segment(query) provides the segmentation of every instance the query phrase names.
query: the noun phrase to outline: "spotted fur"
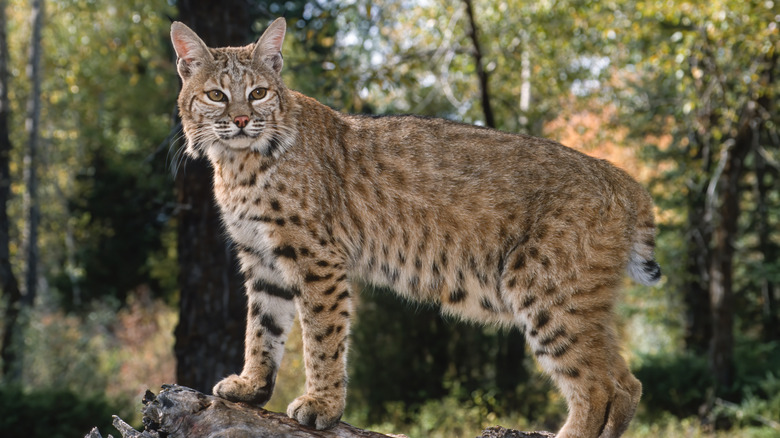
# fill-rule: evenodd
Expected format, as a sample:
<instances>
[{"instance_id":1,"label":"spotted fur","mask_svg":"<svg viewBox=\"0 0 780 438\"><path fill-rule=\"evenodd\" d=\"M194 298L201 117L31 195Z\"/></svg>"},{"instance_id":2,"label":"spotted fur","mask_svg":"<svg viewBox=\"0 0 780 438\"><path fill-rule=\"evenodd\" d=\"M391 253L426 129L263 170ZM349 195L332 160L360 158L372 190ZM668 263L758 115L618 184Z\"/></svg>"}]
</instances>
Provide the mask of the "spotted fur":
<instances>
[{"instance_id":1,"label":"spotted fur","mask_svg":"<svg viewBox=\"0 0 780 438\"><path fill-rule=\"evenodd\" d=\"M214 191L225 225L238 250L249 299L244 370L217 383L213 393L228 399L263 404L270 398L286 338L296 311L302 324L307 392L289 405L288 414L304 424L324 429L337 423L345 407L348 337L354 298L350 278L388 287L411 300L439 303L444 312L483 323L522 327L540 367L551 375L568 402L570 414L558 437L618 437L626 429L640 399L641 387L621 358L613 324L613 305L624 271L643 284L655 284L661 275L653 256L655 227L651 198L631 177L617 168L551 141L435 119L410 116L368 117L342 114L285 87L280 77L285 21L278 18L255 44L238 48L210 49L181 22L172 25L172 38L183 83L179 104L190 155L206 155L214 167Z\"/></svg>"}]
</instances>

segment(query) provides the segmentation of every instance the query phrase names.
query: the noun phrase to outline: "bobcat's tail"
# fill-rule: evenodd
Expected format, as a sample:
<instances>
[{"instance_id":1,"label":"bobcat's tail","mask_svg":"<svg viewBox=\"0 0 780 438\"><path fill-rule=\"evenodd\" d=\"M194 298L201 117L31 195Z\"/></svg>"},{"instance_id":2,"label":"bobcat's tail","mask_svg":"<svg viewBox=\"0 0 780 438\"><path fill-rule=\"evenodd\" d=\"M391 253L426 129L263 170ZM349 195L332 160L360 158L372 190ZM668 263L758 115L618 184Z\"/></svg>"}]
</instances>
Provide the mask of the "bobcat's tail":
<instances>
[{"instance_id":1,"label":"bobcat's tail","mask_svg":"<svg viewBox=\"0 0 780 438\"><path fill-rule=\"evenodd\" d=\"M661 268L654 258L655 240L655 227L652 214L650 212L649 217L645 222L640 221L635 231L631 253L627 269L630 276L639 283L650 286L657 284L661 278Z\"/></svg>"}]
</instances>

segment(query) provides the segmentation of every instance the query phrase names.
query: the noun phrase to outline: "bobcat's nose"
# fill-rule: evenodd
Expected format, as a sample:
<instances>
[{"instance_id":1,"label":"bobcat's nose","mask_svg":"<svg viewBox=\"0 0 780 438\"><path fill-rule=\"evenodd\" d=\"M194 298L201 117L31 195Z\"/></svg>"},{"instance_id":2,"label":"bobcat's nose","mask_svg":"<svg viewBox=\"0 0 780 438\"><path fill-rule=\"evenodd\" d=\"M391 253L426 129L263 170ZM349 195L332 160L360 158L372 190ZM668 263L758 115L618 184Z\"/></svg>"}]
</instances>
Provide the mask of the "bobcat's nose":
<instances>
[{"instance_id":1,"label":"bobcat's nose","mask_svg":"<svg viewBox=\"0 0 780 438\"><path fill-rule=\"evenodd\" d=\"M236 116L234 119L234 123L237 127L241 128L245 128L248 125L249 121L249 117L244 115L239 115L241 116Z\"/></svg>"}]
</instances>

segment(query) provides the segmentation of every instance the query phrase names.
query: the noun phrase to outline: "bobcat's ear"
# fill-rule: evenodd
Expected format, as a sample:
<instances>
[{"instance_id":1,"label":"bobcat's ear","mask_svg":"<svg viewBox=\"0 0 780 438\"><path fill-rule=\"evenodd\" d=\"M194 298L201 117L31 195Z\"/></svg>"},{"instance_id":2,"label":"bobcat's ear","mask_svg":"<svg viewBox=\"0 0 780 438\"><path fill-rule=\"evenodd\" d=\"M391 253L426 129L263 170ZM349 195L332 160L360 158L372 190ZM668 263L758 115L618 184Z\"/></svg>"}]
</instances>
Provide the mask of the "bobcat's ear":
<instances>
[{"instance_id":1,"label":"bobcat's ear","mask_svg":"<svg viewBox=\"0 0 780 438\"><path fill-rule=\"evenodd\" d=\"M190 77L195 70L211 57L210 53L206 45L197 35L194 31L182 23L177 21L171 24L171 38L173 46L178 57L177 64L178 71L182 79L186 79Z\"/></svg>"},{"instance_id":2,"label":"bobcat's ear","mask_svg":"<svg viewBox=\"0 0 780 438\"><path fill-rule=\"evenodd\" d=\"M265 63L277 73L280 73L283 65L283 59L281 51L286 31L286 20L280 17L275 20L266 30L259 39L255 45L253 52L253 57L256 61L260 61Z\"/></svg>"}]
</instances>

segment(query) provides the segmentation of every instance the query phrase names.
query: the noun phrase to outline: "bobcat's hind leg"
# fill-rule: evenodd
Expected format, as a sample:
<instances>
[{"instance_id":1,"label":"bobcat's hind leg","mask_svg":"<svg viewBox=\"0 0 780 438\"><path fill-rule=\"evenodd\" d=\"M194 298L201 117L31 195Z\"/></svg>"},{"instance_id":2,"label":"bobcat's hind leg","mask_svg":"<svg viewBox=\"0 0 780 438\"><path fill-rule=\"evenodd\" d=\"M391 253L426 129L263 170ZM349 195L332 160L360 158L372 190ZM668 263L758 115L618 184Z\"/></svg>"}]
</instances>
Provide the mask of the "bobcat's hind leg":
<instances>
[{"instance_id":1,"label":"bobcat's hind leg","mask_svg":"<svg viewBox=\"0 0 780 438\"><path fill-rule=\"evenodd\" d=\"M567 420L557 436L561 438L595 438L608 436L601 434L606 430L608 419L613 418L613 409L623 407L616 405L618 389L610 372L612 352L617 348L609 317L600 310L590 309L593 317L575 323L569 311L575 308L539 306L527 313L527 340L541 368L551 377L566 399L569 412ZM584 308L578 308L576 312L586 312Z\"/></svg>"},{"instance_id":2,"label":"bobcat's hind leg","mask_svg":"<svg viewBox=\"0 0 780 438\"><path fill-rule=\"evenodd\" d=\"M607 424L601 436L602 438L618 437L622 435L626 430L636 411L642 392L642 387L641 382L632 375L625 360L616 351L610 364L616 383L616 391L614 400Z\"/></svg>"},{"instance_id":3,"label":"bobcat's hind leg","mask_svg":"<svg viewBox=\"0 0 780 438\"><path fill-rule=\"evenodd\" d=\"M284 346L295 315L294 298L298 291L287 290L259 280L247 281L248 309L245 345L244 367L240 375L232 375L217 383L213 389L213 394L229 400L245 402L262 406L271 398L276 376L284 351Z\"/></svg>"},{"instance_id":4,"label":"bobcat's hind leg","mask_svg":"<svg viewBox=\"0 0 780 438\"><path fill-rule=\"evenodd\" d=\"M614 268L603 265L600 269L590 272L574 271L576 258L568 260L557 259L543 249L517 247L507 258L507 268L502 279L505 300L513 309L519 325L525 329L526 339L540 366L553 380L567 401L569 412L567 420L557 436L561 438L598 438L617 437L624 431L634 412L640 391L639 386L620 357L613 321L612 307L616 288L620 281L623 267L616 263Z\"/></svg>"}]
</instances>

